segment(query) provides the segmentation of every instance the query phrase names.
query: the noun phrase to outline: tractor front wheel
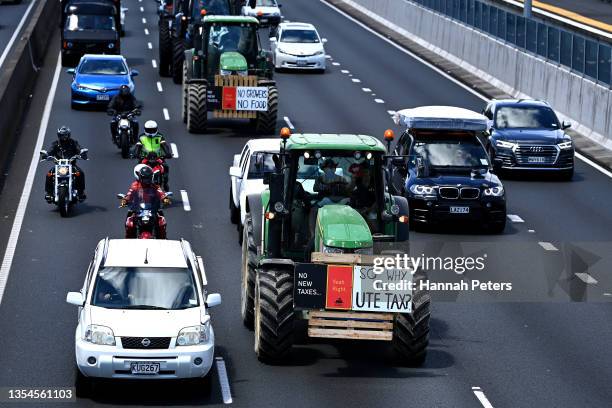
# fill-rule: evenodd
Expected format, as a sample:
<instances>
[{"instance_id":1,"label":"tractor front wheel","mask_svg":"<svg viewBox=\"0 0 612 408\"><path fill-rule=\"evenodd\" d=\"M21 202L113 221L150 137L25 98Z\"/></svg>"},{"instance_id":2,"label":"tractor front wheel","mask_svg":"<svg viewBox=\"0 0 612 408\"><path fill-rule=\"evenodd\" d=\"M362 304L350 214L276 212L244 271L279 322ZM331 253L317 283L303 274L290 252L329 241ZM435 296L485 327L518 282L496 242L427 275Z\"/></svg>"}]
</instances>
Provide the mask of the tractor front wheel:
<instances>
[{"instance_id":1,"label":"tractor front wheel","mask_svg":"<svg viewBox=\"0 0 612 408\"><path fill-rule=\"evenodd\" d=\"M204 133L207 128L207 87L203 84L190 84L187 89L188 90L187 113L187 128L190 133Z\"/></svg>"},{"instance_id":2,"label":"tractor front wheel","mask_svg":"<svg viewBox=\"0 0 612 408\"><path fill-rule=\"evenodd\" d=\"M263 112L257 112L257 117L254 122L255 124L255 130L258 134L265 135L272 135L276 133L276 126L278 110L278 91L275 85L268 87L268 110Z\"/></svg>"},{"instance_id":3,"label":"tractor front wheel","mask_svg":"<svg viewBox=\"0 0 612 408\"><path fill-rule=\"evenodd\" d=\"M254 346L258 359L263 362L275 363L283 359L289 352L293 343L294 319L293 296L293 276L292 272L273 266L258 270L255 286L255 325L255 342Z\"/></svg>"}]
</instances>

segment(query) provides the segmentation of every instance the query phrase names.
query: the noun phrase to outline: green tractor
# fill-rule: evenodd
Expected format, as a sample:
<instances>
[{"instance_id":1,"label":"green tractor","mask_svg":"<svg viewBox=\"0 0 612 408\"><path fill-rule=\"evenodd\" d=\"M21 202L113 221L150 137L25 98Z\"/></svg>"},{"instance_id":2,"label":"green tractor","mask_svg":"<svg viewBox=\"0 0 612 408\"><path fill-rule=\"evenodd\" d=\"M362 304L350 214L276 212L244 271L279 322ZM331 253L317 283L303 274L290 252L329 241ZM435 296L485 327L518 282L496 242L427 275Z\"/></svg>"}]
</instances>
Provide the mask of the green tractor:
<instances>
[{"instance_id":1,"label":"green tractor","mask_svg":"<svg viewBox=\"0 0 612 408\"><path fill-rule=\"evenodd\" d=\"M194 48L185 51L185 58L183 66L182 117L190 133L204 133L208 125L208 112L212 112L215 118L232 118L249 119L258 134L273 134L276 130L278 103L278 92L273 76L272 59L270 53L261 48L258 35L259 21L253 17L231 16L206 16L196 26L197 37L193 39Z\"/></svg>"},{"instance_id":2,"label":"green tractor","mask_svg":"<svg viewBox=\"0 0 612 408\"><path fill-rule=\"evenodd\" d=\"M404 197L391 195L386 188L384 162L390 158L382 142L371 136L347 134L298 134L291 136L288 128L282 128L281 133L282 141L280 153L274 156L276 170L265 177L268 188L261 193L247 195L247 215L243 232L241 294L241 313L244 325L254 330L255 350L259 359L265 362L277 362L288 355L297 333L302 332L306 320L308 337L378 340L388 341L398 353L401 361L413 365L421 365L425 358L429 335L430 295L417 284L425 278L421 269L396 269L380 262L408 252L408 203Z\"/></svg>"}]
</instances>

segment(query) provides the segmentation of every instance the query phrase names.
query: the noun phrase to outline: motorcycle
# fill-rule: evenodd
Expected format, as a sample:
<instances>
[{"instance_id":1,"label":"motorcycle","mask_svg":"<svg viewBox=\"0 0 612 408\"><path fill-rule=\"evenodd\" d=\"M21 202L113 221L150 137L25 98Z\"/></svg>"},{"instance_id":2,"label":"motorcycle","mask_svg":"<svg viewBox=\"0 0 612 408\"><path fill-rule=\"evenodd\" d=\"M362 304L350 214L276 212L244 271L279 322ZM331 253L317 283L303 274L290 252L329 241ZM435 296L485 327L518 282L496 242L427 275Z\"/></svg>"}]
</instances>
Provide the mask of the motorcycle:
<instances>
[{"instance_id":1,"label":"motorcycle","mask_svg":"<svg viewBox=\"0 0 612 408\"><path fill-rule=\"evenodd\" d=\"M136 117L140 115L141 111L139 109L135 109L128 112L117 113L112 110L107 111L109 116L114 116L114 119L117 123L117 128L115 134L113 134L113 141L121 150L121 155L124 159L130 157L130 148L138 142L138 135L135 129Z\"/></svg>"},{"instance_id":2,"label":"motorcycle","mask_svg":"<svg viewBox=\"0 0 612 408\"><path fill-rule=\"evenodd\" d=\"M153 182L160 187L166 192L169 190L168 177L166 170L165 160L157 155L155 152L149 152L147 156L140 161L141 164L145 164L153 169Z\"/></svg>"},{"instance_id":3,"label":"motorcycle","mask_svg":"<svg viewBox=\"0 0 612 408\"><path fill-rule=\"evenodd\" d=\"M77 160L87 160L87 155L88 149L81 149L79 154L75 155L68 159L61 159L54 156L49 156L47 150L41 150L41 161L53 161L55 165L54 170L54 195L52 203L58 206L62 217L68 217L72 206L78 202L78 192L75 187L75 176L73 163Z\"/></svg>"},{"instance_id":4,"label":"motorcycle","mask_svg":"<svg viewBox=\"0 0 612 408\"><path fill-rule=\"evenodd\" d=\"M160 208L160 200L152 197L148 200L144 199L140 200L135 197L129 204L128 216L125 223L126 234L126 238L151 239L166 239L166 221L163 212ZM125 194L117 194L117 198L123 200L126 198ZM168 192L166 197L171 197L173 192Z\"/></svg>"}]
</instances>

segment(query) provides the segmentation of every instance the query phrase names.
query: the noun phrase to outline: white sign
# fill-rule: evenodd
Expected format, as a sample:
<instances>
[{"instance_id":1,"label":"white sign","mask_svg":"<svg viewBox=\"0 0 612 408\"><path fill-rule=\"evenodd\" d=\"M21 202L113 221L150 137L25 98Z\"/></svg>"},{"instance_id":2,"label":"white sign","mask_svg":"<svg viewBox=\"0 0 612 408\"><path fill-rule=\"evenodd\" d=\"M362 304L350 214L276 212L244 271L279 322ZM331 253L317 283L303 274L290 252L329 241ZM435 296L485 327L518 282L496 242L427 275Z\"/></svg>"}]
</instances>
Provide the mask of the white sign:
<instances>
[{"instance_id":1,"label":"white sign","mask_svg":"<svg viewBox=\"0 0 612 408\"><path fill-rule=\"evenodd\" d=\"M236 111L268 111L268 87L244 87L240 86L236 88Z\"/></svg>"},{"instance_id":2,"label":"white sign","mask_svg":"<svg viewBox=\"0 0 612 408\"><path fill-rule=\"evenodd\" d=\"M412 300L413 284L411 271L407 269L386 269L381 273L375 273L373 266L355 266L353 273L353 281L352 310L357 311L386 312L391 312L410 313L412 310Z\"/></svg>"}]
</instances>

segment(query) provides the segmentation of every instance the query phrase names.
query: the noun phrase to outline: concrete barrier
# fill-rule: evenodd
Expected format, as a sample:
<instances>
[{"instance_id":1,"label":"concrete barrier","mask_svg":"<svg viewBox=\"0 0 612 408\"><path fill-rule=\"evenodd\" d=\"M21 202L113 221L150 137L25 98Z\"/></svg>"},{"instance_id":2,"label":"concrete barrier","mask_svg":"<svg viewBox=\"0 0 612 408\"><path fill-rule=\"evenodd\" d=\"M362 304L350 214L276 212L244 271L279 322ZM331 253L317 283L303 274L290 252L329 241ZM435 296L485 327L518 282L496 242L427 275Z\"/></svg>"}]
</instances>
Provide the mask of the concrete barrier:
<instances>
[{"instance_id":1,"label":"concrete barrier","mask_svg":"<svg viewBox=\"0 0 612 408\"><path fill-rule=\"evenodd\" d=\"M363 12L422 46L431 50L454 63L474 73L492 85L511 95L521 98L534 98L549 101L562 120L571 120L576 131L607 148L612 150L612 90L574 73L559 65L550 63L534 55L519 50L510 44L500 41L467 26L407 0L342 0L346 3Z\"/></svg>"},{"instance_id":2,"label":"concrete barrier","mask_svg":"<svg viewBox=\"0 0 612 408\"><path fill-rule=\"evenodd\" d=\"M42 63L54 31L58 29L60 3L56 0L39 0L23 30L4 63L0 75L0 166L3 171L8 167L26 110L30 96L38 76L39 67Z\"/></svg>"}]
</instances>

